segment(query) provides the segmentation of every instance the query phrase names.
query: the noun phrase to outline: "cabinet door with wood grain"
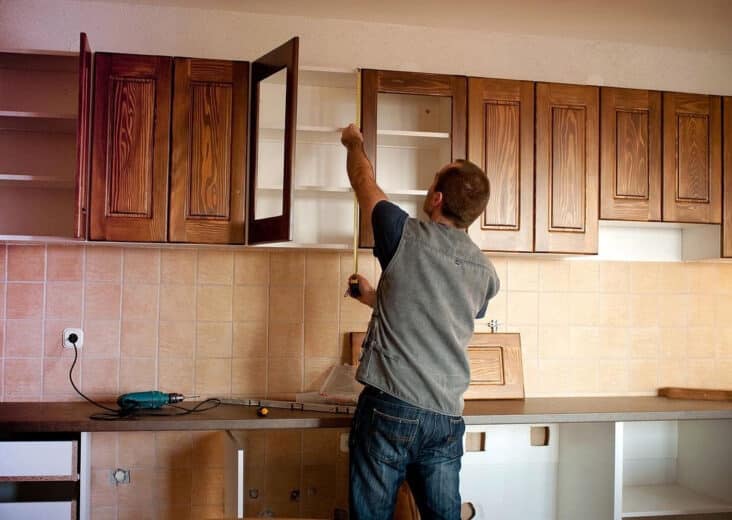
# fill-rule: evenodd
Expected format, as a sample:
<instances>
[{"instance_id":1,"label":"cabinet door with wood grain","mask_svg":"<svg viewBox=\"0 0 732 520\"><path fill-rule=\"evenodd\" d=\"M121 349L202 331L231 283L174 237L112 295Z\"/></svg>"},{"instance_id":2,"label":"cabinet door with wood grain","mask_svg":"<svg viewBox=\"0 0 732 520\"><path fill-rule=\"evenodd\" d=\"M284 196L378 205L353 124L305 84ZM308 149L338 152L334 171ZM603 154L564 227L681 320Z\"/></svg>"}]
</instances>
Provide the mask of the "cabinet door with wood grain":
<instances>
[{"instance_id":1,"label":"cabinet door with wood grain","mask_svg":"<svg viewBox=\"0 0 732 520\"><path fill-rule=\"evenodd\" d=\"M615 88L601 88L600 206L600 218L610 220L661 221L662 168L661 163L662 146L661 141L661 93L653 91Z\"/></svg>"},{"instance_id":2,"label":"cabinet door with wood grain","mask_svg":"<svg viewBox=\"0 0 732 520\"><path fill-rule=\"evenodd\" d=\"M723 101L724 127L723 131L724 141L723 145L724 149L724 201L722 229L723 236L722 247L722 257L732 257L732 97L725 97Z\"/></svg>"},{"instance_id":3,"label":"cabinet door with wood grain","mask_svg":"<svg viewBox=\"0 0 732 520\"><path fill-rule=\"evenodd\" d=\"M377 182L389 198L399 205L412 217L417 217L421 212L424 196L440 168L454 160L466 158L467 102L467 78L459 76L378 70L363 70L361 76L362 131L364 140L364 149L374 168ZM371 222L362 214L360 222L360 247L374 247Z\"/></svg>"},{"instance_id":4,"label":"cabinet door with wood grain","mask_svg":"<svg viewBox=\"0 0 732 520\"><path fill-rule=\"evenodd\" d=\"M174 64L174 95L173 99L172 156L170 183L169 242L243 244L245 240L244 218L248 99L248 63L216 60L176 58Z\"/></svg>"},{"instance_id":5,"label":"cabinet door with wood grain","mask_svg":"<svg viewBox=\"0 0 732 520\"><path fill-rule=\"evenodd\" d=\"M490 180L491 194L486 210L469 229L471 237L484 251L533 252L534 146L534 83L526 81L502 80L478 78L468 78L468 158L483 169Z\"/></svg>"},{"instance_id":6,"label":"cabinet door with wood grain","mask_svg":"<svg viewBox=\"0 0 732 520\"><path fill-rule=\"evenodd\" d=\"M721 147L721 97L695 94L664 93L663 100L664 107L663 166L663 220L673 222L710 223L721 223L721 170L722 166Z\"/></svg>"},{"instance_id":7,"label":"cabinet door with wood grain","mask_svg":"<svg viewBox=\"0 0 732 520\"><path fill-rule=\"evenodd\" d=\"M599 91L598 87L560 84L538 83L536 87L536 139L535 252L597 254L598 226L598 197Z\"/></svg>"},{"instance_id":8,"label":"cabinet door with wood grain","mask_svg":"<svg viewBox=\"0 0 732 520\"><path fill-rule=\"evenodd\" d=\"M95 58L91 198L90 204L91 220L90 239L97 240L163 242L167 236L167 213L172 59L168 57L96 53Z\"/></svg>"}]
</instances>

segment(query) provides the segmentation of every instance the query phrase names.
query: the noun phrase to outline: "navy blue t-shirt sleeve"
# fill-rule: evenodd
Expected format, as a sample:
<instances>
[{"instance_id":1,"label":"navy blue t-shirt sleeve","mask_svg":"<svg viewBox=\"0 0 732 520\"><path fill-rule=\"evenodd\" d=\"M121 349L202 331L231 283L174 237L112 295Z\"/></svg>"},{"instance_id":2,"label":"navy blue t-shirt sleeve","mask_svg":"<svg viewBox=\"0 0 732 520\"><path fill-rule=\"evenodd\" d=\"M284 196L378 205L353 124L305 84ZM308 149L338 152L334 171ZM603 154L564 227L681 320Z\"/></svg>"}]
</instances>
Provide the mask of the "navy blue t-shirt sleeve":
<instances>
[{"instance_id":1,"label":"navy blue t-shirt sleeve","mask_svg":"<svg viewBox=\"0 0 732 520\"><path fill-rule=\"evenodd\" d=\"M406 212L388 200L382 200L377 203L374 208L372 214L372 225L374 237L374 254L379 260L382 270L386 269L387 266L395 254L402 235L403 229L408 216Z\"/></svg>"},{"instance_id":2,"label":"navy blue t-shirt sleeve","mask_svg":"<svg viewBox=\"0 0 732 520\"><path fill-rule=\"evenodd\" d=\"M484 303L476 316L476 319L480 319L484 318L487 311L488 304L489 300L493 298L498 292L500 287L500 281L497 276L493 276L491 279Z\"/></svg>"}]
</instances>

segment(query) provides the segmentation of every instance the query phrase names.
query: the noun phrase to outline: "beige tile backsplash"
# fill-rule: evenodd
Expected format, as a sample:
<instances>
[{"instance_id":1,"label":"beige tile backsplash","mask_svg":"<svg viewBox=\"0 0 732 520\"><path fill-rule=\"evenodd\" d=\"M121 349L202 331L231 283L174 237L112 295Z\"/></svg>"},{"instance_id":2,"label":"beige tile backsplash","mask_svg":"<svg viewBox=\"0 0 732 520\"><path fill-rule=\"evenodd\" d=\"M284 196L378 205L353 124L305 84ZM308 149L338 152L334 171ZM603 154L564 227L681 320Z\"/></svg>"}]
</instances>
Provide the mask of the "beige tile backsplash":
<instances>
[{"instance_id":1,"label":"beige tile backsplash","mask_svg":"<svg viewBox=\"0 0 732 520\"><path fill-rule=\"evenodd\" d=\"M83 326L86 338L74 376L81 389L96 398L112 398L125 391L153 388L190 394L291 399L296 392L318 389L331 365L350 359L347 332L366 329L371 311L343 295L352 260L346 252L237 250L232 249L33 245L0 245L0 401L78 400L66 379L74 355L59 346L63 327ZM664 385L732 388L732 263L634 263L495 257L494 262L503 286L476 330L487 330L487 320L498 319L502 330L521 332L527 396L651 394ZM221 514L223 501L223 434L215 432L94 433L92 451L92 505L94 518L202 518ZM279 516L290 514L326 517L333 508L347 506L347 457L338 451L338 430L247 433L249 485L260 493L247 499L247 513L255 515L268 509ZM109 469L120 466L133 469L135 486L114 488L109 482ZM375 283L381 269L369 253L360 256L360 271ZM289 501L289 489L294 486L304 492L299 504ZM317 488L317 497L306 492Z\"/></svg>"},{"instance_id":2,"label":"beige tile backsplash","mask_svg":"<svg viewBox=\"0 0 732 520\"><path fill-rule=\"evenodd\" d=\"M352 269L350 253L307 251L236 251L232 249L33 245L0 245L0 342L3 400L46 400L75 398L61 384L59 363L44 360L63 359L59 333L66 326L83 326L87 336L77 377L85 387L112 396L136 381L135 366L144 371L139 380L154 387L175 382L175 368L183 370L181 382L196 392L291 397L295 392L313 390L329 365L348 358L347 331L366 329L370 309L343 297L344 281ZM672 385L731 387L732 327L727 320L732 303L732 265L725 263L634 263L494 257L503 288L491 303L487 319L498 319L505 330L522 332L527 396L653 393L658 386ZM380 270L370 254L361 254L360 271L373 280ZM246 361L266 372L260 376ZM482 319L477 330L488 328Z\"/></svg>"}]
</instances>

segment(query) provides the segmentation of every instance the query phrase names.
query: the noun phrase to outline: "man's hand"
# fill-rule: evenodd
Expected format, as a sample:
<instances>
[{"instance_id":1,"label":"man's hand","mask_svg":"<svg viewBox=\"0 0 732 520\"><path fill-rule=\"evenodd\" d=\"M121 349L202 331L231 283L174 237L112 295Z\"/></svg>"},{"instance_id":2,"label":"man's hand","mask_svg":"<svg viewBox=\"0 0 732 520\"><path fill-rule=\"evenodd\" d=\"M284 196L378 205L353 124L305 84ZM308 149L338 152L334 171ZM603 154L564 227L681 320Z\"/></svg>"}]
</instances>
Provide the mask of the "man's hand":
<instances>
[{"instance_id":1,"label":"man's hand","mask_svg":"<svg viewBox=\"0 0 732 520\"><path fill-rule=\"evenodd\" d=\"M358 283L360 292L360 297L356 298L358 301L372 308L376 305L376 291L371 285L366 278L358 274L351 275L358 279Z\"/></svg>"},{"instance_id":2,"label":"man's hand","mask_svg":"<svg viewBox=\"0 0 732 520\"><path fill-rule=\"evenodd\" d=\"M363 144L363 137L359 129L355 124L351 123L351 124L343 129L341 137L341 141L343 145L347 148L354 146L359 146Z\"/></svg>"}]
</instances>

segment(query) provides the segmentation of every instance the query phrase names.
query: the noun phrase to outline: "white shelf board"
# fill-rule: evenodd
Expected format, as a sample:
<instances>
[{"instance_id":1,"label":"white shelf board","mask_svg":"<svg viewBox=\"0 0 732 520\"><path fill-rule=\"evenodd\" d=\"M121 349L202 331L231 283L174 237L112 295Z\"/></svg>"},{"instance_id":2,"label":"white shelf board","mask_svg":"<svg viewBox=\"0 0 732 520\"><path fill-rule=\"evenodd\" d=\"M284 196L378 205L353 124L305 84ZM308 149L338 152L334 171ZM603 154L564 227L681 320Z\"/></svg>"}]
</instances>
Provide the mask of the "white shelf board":
<instances>
[{"instance_id":1,"label":"white shelf board","mask_svg":"<svg viewBox=\"0 0 732 520\"><path fill-rule=\"evenodd\" d=\"M24 174L18 174L4 173L0 172L0 183L6 184L5 183L30 187L43 187L59 189L73 189L75 185L74 181L59 177L53 176L43 176Z\"/></svg>"},{"instance_id":2,"label":"white shelf board","mask_svg":"<svg viewBox=\"0 0 732 520\"><path fill-rule=\"evenodd\" d=\"M45 51L37 52L21 50L0 51L0 69L30 70L54 72L77 72L79 63L79 52L53 51Z\"/></svg>"},{"instance_id":3,"label":"white shelf board","mask_svg":"<svg viewBox=\"0 0 732 520\"><path fill-rule=\"evenodd\" d=\"M437 149L450 146L450 134L445 132L430 132L412 131L390 130L379 130L377 133L377 148L421 149Z\"/></svg>"},{"instance_id":4,"label":"white shelf board","mask_svg":"<svg viewBox=\"0 0 732 520\"><path fill-rule=\"evenodd\" d=\"M357 71L353 69L342 69L322 67L317 67L303 66L298 71L298 84L304 86L346 88L355 90L357 86Z\"/></svg>"},{"instance_id":5,"label":"white shelf board","mask_svg":"<svg viewBox=\"0 0 732 520\"><path fill-rule=\"evenodd\" d=\"M74 113L39 112L23 111L0 110L0 117L26 118L39 119L49 119L76 120L76 114Z\"/></svg>"},{"instance_id":6,"label":"white shelf board","mask_svg":"<svg viewBox=\"0 0 732 520\"><path fill-rule=\"evenodd\" d=\"M0 129L4 129L35 132L76 133L77 127L77 119L75 114L65 113L32 112L0 110Z\"/></svg>"},{"instance_id":7,"label":"white shelf board","mask_svg":"<svg viewBox=\"0 0 732 520\"><path fill-rule=\"evenodd\" d=\"M716 512L732 512L732 502L725 502L696 492L677 484L660 485L626 486L623 489L623 511L622 516L626 518L674 515L711 513Z\"/></svg>"},{"instance_id":8,"label":"white shelf board","mask_svg":"<svg viewBox=\"0 0 732 520\"><path fill-rule=\"evenodd\" d=\"M381 129L377 131L377 136L395 136L410 137L434 139L450 139L450 132L413 131L409 130L395 130Z\"/></svg>"},{"instance_id":9,"label":"white shelf board","mask_svg":"<svg viewBox=\"0 0 732 520\"><path fill-rule=\"evenodd\" d=\"M317 192L340 193L351 193L354 191L349 187L334 186L320 185L302 185L293 187L295 192ZM387 196L400 197L422 197L427 194L427 190L385 190L384 192ZM272 191L282 191L283 187L258 187L259 190Z\"/></svg>"}]
</instances>

